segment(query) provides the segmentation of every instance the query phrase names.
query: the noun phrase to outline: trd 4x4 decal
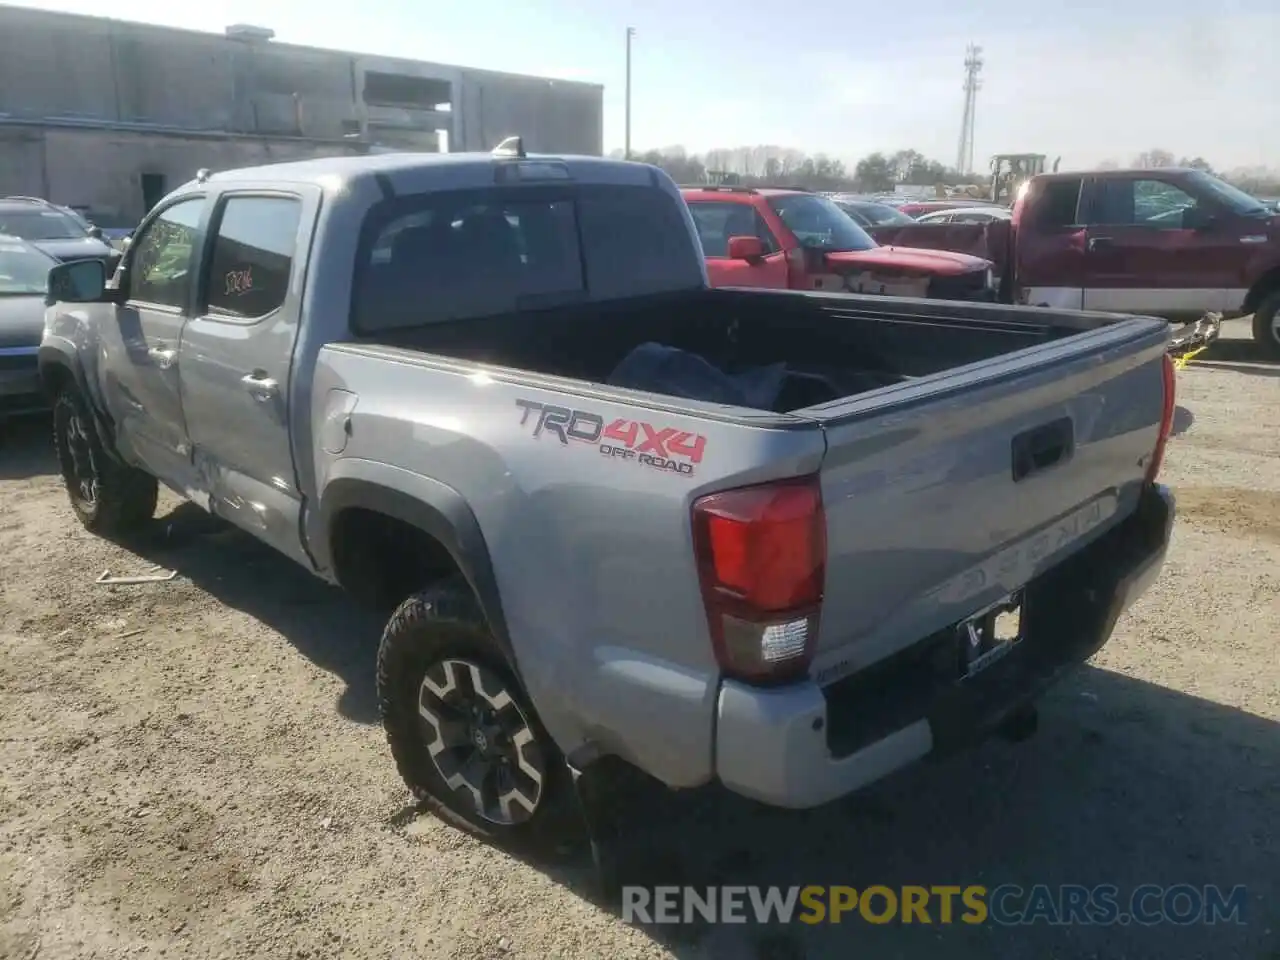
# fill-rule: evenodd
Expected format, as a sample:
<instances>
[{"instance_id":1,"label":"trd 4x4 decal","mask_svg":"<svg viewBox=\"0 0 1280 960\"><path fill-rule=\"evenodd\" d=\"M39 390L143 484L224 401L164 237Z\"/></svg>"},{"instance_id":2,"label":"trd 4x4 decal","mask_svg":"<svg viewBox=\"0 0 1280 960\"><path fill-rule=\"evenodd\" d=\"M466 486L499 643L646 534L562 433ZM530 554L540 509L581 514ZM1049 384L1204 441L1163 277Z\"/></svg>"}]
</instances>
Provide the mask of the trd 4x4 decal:
<instances>
[{"instance_id":1,"label":"trd 4x4 decal","mask_svg":"<svg viewBox=\"0 0 1280 960\"><path fill-rule=\"evenodd\" d=\"M515 404L522 410L521 425L528 426L532 421L532 435L537 439L549 433L566 446L575 441L596 446L601 455L681 475L693 475L704 454L707 437L672 427L660 427L641 421L615 419L608 423L600 416L590 412L516 398Z\"/></svg>"}]
</instances>

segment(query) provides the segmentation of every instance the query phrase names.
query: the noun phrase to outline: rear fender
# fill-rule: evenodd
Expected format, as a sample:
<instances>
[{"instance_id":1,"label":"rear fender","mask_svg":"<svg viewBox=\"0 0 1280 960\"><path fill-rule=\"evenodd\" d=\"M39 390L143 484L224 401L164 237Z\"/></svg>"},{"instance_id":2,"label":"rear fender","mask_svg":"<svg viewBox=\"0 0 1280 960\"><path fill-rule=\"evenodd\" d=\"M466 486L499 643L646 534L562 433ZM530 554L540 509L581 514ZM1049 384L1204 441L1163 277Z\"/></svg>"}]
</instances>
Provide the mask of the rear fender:
<instances>
[{"instance_id":1,"label":"rear fender","mask_svg":"<svg viewBox=\"0 0 1280 960\"><path fill-rule=\"evenodd\" d=\"M370 461L347 459L336 462L320 498L315 521L310 523L309 550L321 569L333 571L331 534L336 520L344 509L360 508L390 516L431 536L445 548L475 594L490 630L514 669L518 672L487 545L477 520L461 494L445 484L391 466Z\"/></svg>"}]
</instances>

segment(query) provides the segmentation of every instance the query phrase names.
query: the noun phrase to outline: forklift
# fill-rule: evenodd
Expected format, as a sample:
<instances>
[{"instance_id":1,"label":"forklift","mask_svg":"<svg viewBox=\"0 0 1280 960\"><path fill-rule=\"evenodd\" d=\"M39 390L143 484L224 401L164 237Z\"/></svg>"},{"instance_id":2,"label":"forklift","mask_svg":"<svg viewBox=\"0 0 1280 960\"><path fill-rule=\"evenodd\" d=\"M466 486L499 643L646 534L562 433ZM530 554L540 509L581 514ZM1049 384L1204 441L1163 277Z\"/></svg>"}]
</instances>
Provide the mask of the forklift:
<instances>
[{"instance_id":1,"label":"forklift","mask_svg":"<svg viewBox=\"0 0 1280 960\"><path fill-rule=\"evenodd\" d=\"M999 154L992 157L991 164L991 187L990 198L992 202L1003 205L1011 206L1022 184L1031 178L1045 172L1046 155L1037 154ZM1053 172L1057 172L1061 157L1054 161Z\"/></svg>"}]
</instances>

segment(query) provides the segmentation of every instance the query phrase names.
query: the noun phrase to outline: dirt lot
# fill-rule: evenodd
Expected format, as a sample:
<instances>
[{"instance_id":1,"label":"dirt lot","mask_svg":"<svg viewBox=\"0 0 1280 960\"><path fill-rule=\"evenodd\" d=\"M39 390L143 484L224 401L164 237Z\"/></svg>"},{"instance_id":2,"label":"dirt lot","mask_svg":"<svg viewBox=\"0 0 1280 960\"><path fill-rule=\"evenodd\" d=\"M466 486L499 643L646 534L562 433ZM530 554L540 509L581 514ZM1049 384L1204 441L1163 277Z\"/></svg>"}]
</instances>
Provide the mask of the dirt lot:
<instances>
[{"instance_id":1,"label":"dirt lot","mask_svg":"<svg viewBox=\"0 0 1280 960\"><path fill-rule=\"evenodd\" d=\"M670 828L670 844L697 882L897 884L1245 884L1250 897L1244 926L1023 928L842 925L769 934L737 926L663 934L626 925L584 896L587 873L577 866L540 868L509 858L409 810L376 725L371 669L379 627L335 593L241 535L218 530L169 499L153 540L130 552L86 535L73 521L48 456L43 424L9 431L0 460L0 958L124 957L621 958L653 957L1100 958L1280 958L1280 435L1280 368L1254 362L1246 342L1226 342L1179 377L1180 408L1166 476L1180 494L1181 517L1164 579L1125 619L1103 654L1048 696L1037 738L1017 746L997 741L947 762L915 770L844 803L804 815L771 813L716 795L698 799ZM110 588L93 584L100 572L141 573L156 562L181 572L174 582Z\"/></svg>"}]
</instances>

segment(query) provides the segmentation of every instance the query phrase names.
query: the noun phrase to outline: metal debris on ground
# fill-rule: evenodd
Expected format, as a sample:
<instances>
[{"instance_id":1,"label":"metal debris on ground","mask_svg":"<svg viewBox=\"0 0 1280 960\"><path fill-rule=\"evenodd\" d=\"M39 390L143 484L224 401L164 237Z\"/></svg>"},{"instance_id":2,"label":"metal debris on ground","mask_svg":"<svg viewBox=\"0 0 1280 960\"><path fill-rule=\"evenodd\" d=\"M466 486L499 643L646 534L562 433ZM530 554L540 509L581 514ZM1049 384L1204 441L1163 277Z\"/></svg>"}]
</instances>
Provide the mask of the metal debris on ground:
<instances>
[{"instance_id":1,"label":"metal debris on ground","mask_svg":"<svg viewBox=\"0 0 1280 960\"><path fill-rule=\"evenodd\" d=\"M1171 338L1167 351L1173 359L1177 369L1183 369L1190 360L1213 344L1220 336L1223 315L1219 313L1207 313L1193 325L1184 327L1184 331Z\"/></svg>"},{"instance_id":2,"label":"metal debris on ground","mask_svg":"<svg viewBox=\"0 0 1280 960\"><path fill-rule=\"evenodd\" d=\"M104 570L94 583L100 585L130 585L170 581L176 577L178 571L164 571L158 566L151 567L157 573L135 576L114 577L110 574L110 570Z\"/></svg>"}]
</instances>

